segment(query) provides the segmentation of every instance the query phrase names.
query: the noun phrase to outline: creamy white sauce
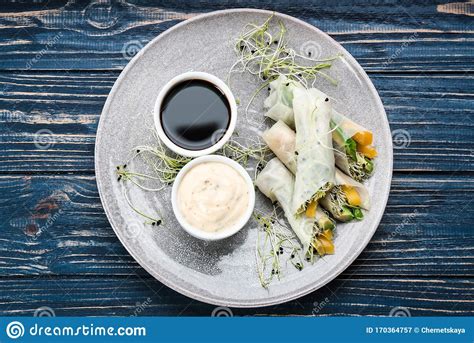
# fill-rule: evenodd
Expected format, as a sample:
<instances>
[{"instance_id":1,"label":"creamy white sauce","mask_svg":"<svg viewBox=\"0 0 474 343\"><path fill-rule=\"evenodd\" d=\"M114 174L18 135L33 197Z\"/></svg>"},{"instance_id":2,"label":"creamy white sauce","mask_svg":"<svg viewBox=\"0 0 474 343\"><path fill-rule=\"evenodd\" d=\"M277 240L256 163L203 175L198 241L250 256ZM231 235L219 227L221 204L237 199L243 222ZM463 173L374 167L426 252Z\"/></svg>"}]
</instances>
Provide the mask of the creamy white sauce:
<instances>
[{"instance_id":1,"label":"creamy white sauce","mask_svg":"<svg viewBox=\"0 0 474 343\"><path fill-rule=\"evenodd\" d=\"M197 228L207 232L213 232L227 229L236 224L242 217L245 213L249 203L249 194L247 184L242 176L230 166L221 162L204 162L193 167L184 175L178 188L177 199L180 212L188 223Z\"/></svg>"}]
</instances>

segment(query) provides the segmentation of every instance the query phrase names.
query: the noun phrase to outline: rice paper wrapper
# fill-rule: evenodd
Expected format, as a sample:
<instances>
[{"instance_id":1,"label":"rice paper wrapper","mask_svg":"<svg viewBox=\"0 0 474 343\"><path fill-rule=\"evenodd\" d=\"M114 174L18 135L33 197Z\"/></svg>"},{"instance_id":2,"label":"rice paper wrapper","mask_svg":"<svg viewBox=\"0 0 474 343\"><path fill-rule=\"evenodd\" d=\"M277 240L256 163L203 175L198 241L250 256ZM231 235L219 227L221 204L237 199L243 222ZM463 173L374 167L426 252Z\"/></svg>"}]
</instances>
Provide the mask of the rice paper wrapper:
<instances>
[{"instance_id":1,"label":"rice paper wrapper","mask_svg":"<svg viewBox=\"0 0 474 343\"><path fill-rule=\"evenodd\" d=\"M335 144L334 147L334 154L335 162L338 168L340 168L345 173L351 176L349 160L350 157L345 153L344 148L339 146Z\"/></svg>"},{"instance_id":2,"label":"rice paper wrapper","mask_svg":"<svg viewBox=\"0 0 474 343\"><path fill-rule=\"evenodd\" d=\"M370 131L347 117L333 109L332 114L332 120L335 125L336 126L340 128L343 134L344 138L344 140L346 140L352 137L357 133L359 132Z\"/></svg>"},{"instance_id":3,"label":"rice paper wrapper","mask_svg":"<svg viewBox=\"0 0 474 343\"><path fill-rule=\"evenodd\" d=\"M299 216L295 216L291 208L295 179L291 172L290 173L277 157L269 161L263 170L259 174L256 179L255 184L262 193L273 201L278 201L291 227L300 241L303 247L303 253L307 252L312 239L314 223L312 219L303 215Z\"/></svg>"},{"instance_id":4,"label":"rice paper wrapper","mask_svg":"<svg viewBox=\"0 0 474 343\"><path fill-rule=\"evenodd\" d=\"M288 169L294 174L296 173L296 157L295 153L296 135L294 131L286 124L283 121L279 120L269 129L262 133L262 138L268 146L273 152Z\"/></svg>"},{"instance_id":5,"label":"rice paper wrapper","mask_svg":"<svg viewBox=\"0 0 474 343\"><path fill-rule=\"evenodd\" d=\"M293 108L293 94L295 88L302 88L302 85L294 81L289 81L285 76L281 76L270 83L270 95L264 100L264 108L267 109L266 116L276 121L280 120L292 128L295 128Z\"/></svg>"},{"instance_id":6,"label":"rice paper wrapper","mask_svg":"<svg viewBox=\"0 0 474 343\"><path fill-rule=\"evenodd\" d=\"M303 211L307 203L312 200L324 196L320 194L326 184L334 184L335 180L335 162L332 144L332 136L330 128L331 102L325 98L320 96L320 92L314 89L306 89L294 88L293 106L295 118L296 136L296 176L292 207L294 213L299 213Z\"/></svg>"},{"instance_id":7,"label":"rice paper wrapper","mask_svg":"<svg viewBox=\"0 0 474 343\"><path fill-rule=\"evenodd\" d=\"M295 129L295 123L293 107L294 90L297 88L304 89L304 87L299 83L295 81L289 80L284 76L279 76L278 78L270 83L270 95L264 100L264 108L267 108L266 116L276 121L281 120L291 128ZM358 132L370 131L334 109L331 109L331 119L334 125L341 128L345 141L353 136ZM312 88L312 93L318 98L324 98L328 97L325 93L316 88Z\"/></svg>"}]
</instances>

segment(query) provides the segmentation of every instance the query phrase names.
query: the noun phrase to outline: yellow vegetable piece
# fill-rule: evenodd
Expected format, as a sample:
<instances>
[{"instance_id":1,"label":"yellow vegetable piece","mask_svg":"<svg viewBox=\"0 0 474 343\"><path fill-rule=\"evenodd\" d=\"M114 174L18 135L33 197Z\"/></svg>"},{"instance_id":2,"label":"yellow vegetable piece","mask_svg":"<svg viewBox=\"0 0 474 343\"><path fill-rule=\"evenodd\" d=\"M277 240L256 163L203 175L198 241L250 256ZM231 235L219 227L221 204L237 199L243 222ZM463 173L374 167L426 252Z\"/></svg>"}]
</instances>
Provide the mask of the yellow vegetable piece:
<instances>
[{"instance_id":1,"label":"yellow vegetable piece","mask_svg":"<svg viewBox=\"0 0 474 343\"><path fill-rule=\"evenodd\" d=\"M312 242L312 245L317 252L320 256L324 256L325 255L325 251L322 244L319 239L319 237Z\"/></svg>"},{"instance_id":2,"label":"yellow vegetable piece","mask_svg":"<svg viewBox=\"0 0 474 343\"><path fill-rule=\"evenodd\" d=\"M333 231L328 229L329 230L326 230L322 233L320 234L329 240L332 241L333 237Z\"/></svg>"},{"instance_id":3,"label":"yellow vegetable piece","mask_svg":"<svg viewBox=\"0 0 474 343\"><path fill-rule=\"evenodd\" d=\"M320 256L323 256L329 254L334 254L335 250L335 248L332 240L333 236L332 230L325 230L323 233L319 234L317 238L312 242L312 245L316 251Z\"/></svg>"},{"instance_id":4,"label":"yellow vegetable piece","mask_svg":"<svg viewBox=\"0 0 474 343\"><path fill-rule=\"evenodd\" d=\"M359 131L352 137L355 141L361 145L371 145L373 142L373 136L372 132L368 131Z\"/></svg>"},{"instance_id":5,"label":"yellow vegetable piece","mask_svg":"<svg viewBox=\"0 0 474 343\"><path fill-rule=\"evenodd\" d=\"M323 236L320 236L318 239L320 242L324 250L325 254L334 254L335 250L333 242L330 240L329 240Z\"/></svg>"},{"instance_id":6,"label":"yellow vegetable piece","mask_svg":"<svg viewBox=\"0 0 474 343\"><path fill-rule=\"evenodd\" d=\"M349 204L349 205L354 206L360 207L361 203L361 199L359 194L355 188L351 186L345 185L342 186L342 191L343 191L346 197Z\"/></svg>"},{"instance_id":7,"label":"yellow vegetable piece","mask_svg":"<svg viewBox=\"0 0 474 343\"><path fill-rule=\"evenodd\" d=\"M377 156L377 152L373 146L369 145L359 145L358 143L357 148L357 150L365 156L369 158L374 158Z\"/></svg>"},{"instance_id":8,"label":"yellow vegetable piece","mask_svg":"<svg viewBox=\"0 0 474 343\"><path fill-rule=\"evenodd\" d=\"M315 201L313 201L307 206L306 211L306 216L310 218L314 218L316 214L316 211L318 203Z\"/></svg>"}]
</instances>

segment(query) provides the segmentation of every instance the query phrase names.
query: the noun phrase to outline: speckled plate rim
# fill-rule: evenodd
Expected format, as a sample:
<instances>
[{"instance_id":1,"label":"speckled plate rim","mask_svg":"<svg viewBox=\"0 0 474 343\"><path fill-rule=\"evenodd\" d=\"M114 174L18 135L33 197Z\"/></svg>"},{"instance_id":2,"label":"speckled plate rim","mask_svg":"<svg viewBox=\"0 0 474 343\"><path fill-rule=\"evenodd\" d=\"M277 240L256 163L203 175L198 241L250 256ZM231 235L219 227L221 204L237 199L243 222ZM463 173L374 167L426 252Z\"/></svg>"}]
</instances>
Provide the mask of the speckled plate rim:
<instances>
[{"instance_id":1,"label":"speckled plate rim","mask_svg":"<svg viewBox=\"0 0 474 343\"><path fill-rule=\"evenodd\" d=\"M119 230L112 224L110 210L104 200L99 164L97 158L104 124L103 115L108 112L115 95L117 89L127 73L140 58L143 53L158 40L187 25L216 16L234 13L253 13L270 15L275 14L285 19L323 36L334 43L345 53L344 57L358 75L368 84L370 92L376 102L384 126L390 131L389 122L384 107L376 89L367 74L352 55L341 45L327 34L316 27L299 19L279 12L257 9L242 8L216 11L199 15L177 24L159 35L152 40L142 49L134 57L123 70L114 84L107 98L99 120L95 144L95 166L96 180L100 199L108 220L121 243L133 258L151 275L168 287L184 295L199 301L216 305L240 308L252 308L276 305L296 299L308 294L322 287L333 280L351 265L369 243L378 227L385 211L389 195L393 171L393 147L391 139L386 142L389 149L388 173L385 188L381 190L386 195L381 210L372 224L372 230L366 234L362 244L340 265L333 272L317 283L304 287L285 297L275 300L250 303L228 302L206 297L184 288L149 268L145 262L129 247L127 242L120 237Z\"/></svg>"}]
</instances>

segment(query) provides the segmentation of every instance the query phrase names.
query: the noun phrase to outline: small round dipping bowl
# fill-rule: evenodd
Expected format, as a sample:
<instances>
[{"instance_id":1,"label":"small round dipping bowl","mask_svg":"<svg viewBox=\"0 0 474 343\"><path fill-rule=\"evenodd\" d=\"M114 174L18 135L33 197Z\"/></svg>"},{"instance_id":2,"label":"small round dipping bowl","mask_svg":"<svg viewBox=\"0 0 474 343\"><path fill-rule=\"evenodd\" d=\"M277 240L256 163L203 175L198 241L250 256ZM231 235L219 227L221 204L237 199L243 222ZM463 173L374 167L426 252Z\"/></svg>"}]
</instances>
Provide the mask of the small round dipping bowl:
<instances>
[{"instance_id":1,"label":"small round dipping bowl","mask_svg":"<svg viewBox=\"0 0 474 343\"><path fill-rule=\"evenodd\" d=\"M154 121L158 136L163 143L171 150L180 155L188 157L197 157L211 154L222 148L232 135L236 126L237 116L237 106L235 98L227 85L219 78L211 74L203 72L186 72L171 79L160 91L156 100L154 108ZM191 81L193 80L199 80L206 81L212 84L223 93L229 105L230 111L230 118L228 126L224 133L220 132L216 138L216 142L210 147L200 150L189 150L175 144L166 134L162 124L161 118L162 106L165 99L168 94L176 85L186 81Z\"/></svg>"},{"instance_id":2,"label":"small round dipping bowl","mask_svg":"<svg viewBox=\"0 0 474 343\"><path fill-rule=\"evenodd\" d=\"M172 207L175 215L178 221L185 231L197 238L208 241L215 241L227 238L235 234L242 229L251 217L255 204L255 191L253 182L246 170L239 164L233 160L223 156L215 155L210 155L197 158L188 163L178 174L173 184L172 191ZM178 190L183 178L190 169L197 165L206 162L218 162L223 163L231 167L241 175L247 185L249 197L249 202L245 211L239 221L232 226L215 232L207 232L193 226L187 222L179 207L178 198Z\"/></svg>"}]
</instances>

